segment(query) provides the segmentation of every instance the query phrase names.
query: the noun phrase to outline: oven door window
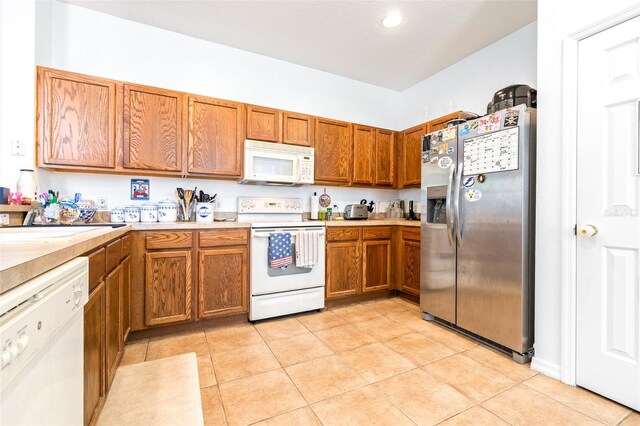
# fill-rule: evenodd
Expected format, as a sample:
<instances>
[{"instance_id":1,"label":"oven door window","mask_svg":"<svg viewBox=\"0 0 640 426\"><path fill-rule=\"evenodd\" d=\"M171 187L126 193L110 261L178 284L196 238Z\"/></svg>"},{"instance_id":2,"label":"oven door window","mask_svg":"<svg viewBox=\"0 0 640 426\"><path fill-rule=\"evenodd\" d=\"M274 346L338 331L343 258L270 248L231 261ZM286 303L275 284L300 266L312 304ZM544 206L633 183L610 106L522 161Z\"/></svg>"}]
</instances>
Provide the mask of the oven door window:
<instances>
[{"instance_id":1,"label":"oven door window","mask_svg":"<svg viewBox=\"0 0 640 426\"><path fill-rule=\"evenodd\" d=\"M268 270L268 276L273 277L292 275L297 274L308 273L312 271L312 268L298 268L295 264L295 242L292 245L292 251L294 262L286 267L284 268L272 268L268 267L268 260L265 259Z\"/></svg>"}]
</instances>

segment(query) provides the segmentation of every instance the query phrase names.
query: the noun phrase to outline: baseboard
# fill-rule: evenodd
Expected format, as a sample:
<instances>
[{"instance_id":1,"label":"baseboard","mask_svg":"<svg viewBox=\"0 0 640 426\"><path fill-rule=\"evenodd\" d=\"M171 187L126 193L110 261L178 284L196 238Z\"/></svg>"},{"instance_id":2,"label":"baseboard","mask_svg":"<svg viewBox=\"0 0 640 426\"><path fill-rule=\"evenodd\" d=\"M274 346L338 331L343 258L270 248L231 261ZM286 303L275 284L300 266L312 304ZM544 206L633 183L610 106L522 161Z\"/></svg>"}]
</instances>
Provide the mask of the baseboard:
<instances>
[{"instance_id":1,"label":"baseboard","mask_svg":"<svg viewBox=\"0 0 640 426\"><path fill-rule=\"evenodd\" d=\"M559 364L552 363L541 358L537 356L534 356L531 361L531 369L538 372L555 379L560 380L561 376L561 369Z\"/></svg>"}]
</instances>

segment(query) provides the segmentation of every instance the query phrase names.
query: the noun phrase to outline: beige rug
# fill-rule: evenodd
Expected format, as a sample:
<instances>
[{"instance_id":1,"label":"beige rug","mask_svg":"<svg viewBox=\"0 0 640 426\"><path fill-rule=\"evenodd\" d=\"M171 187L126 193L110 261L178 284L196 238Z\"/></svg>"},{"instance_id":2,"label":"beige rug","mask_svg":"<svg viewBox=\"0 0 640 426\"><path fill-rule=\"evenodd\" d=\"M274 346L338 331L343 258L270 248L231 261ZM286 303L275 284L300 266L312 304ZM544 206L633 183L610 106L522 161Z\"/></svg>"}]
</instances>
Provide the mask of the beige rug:
<instances>
[{"instance_id":1,"label":"beige rug","mask_svg":"<svg viewBox=\"0 0 640 426\"><path fill-rule=\"evenodd\" d=\"M118 369L104 407L98 419L98 425L203 425L203 420L196 355L192 353L124 366Z\"/></svg>"}]
</instances>

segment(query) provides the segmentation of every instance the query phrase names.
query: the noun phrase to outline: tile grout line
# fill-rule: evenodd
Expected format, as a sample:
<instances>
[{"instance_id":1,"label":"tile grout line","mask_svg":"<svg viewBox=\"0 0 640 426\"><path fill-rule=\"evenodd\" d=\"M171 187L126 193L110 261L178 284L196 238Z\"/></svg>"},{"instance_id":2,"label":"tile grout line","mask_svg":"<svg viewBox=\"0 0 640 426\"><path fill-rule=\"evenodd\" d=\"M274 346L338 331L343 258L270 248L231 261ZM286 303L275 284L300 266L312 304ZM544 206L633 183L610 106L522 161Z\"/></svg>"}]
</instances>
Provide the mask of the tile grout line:
<instances>
[{"instance_id":1,"label":"tile grout line","mask_svg":"<svg viewBox=\"0 0 640 426\"><path fill-rule=\"evenodd\" d=\"M526 384L525 381L530 380L528 379L520 383L521 384L543 396L544 396L568 408L572 410L580 413L588 417L601 424L605 424L599 420L595 418L591 415L582 411L582 410L572 407L564 402L559 400L552 396L538 390ZM620 424L625 419L632 413L628 413L618 424Z\"/></svg>"},{"instance_id":2,"label":"tile grout line","mask_svg":"<svg viewBox=\"0 0 640 426\"><path fill-rule=\"evenodd\" d=\"M218 394L223 415L225 423L225 425L228 425L228 419L226 411L222 397L222 393L220 387L220 383L218 379L215 367L213 360L213 356L211 352L209 339L206 331L204 331L205 339L207 343L207 348L211 362L213 373L217 384L211 386L218 386ZM203 409L203 419L204 417L204 406ZM202 400L201 403L202 405Z\"/></svg>"}]
</instances>

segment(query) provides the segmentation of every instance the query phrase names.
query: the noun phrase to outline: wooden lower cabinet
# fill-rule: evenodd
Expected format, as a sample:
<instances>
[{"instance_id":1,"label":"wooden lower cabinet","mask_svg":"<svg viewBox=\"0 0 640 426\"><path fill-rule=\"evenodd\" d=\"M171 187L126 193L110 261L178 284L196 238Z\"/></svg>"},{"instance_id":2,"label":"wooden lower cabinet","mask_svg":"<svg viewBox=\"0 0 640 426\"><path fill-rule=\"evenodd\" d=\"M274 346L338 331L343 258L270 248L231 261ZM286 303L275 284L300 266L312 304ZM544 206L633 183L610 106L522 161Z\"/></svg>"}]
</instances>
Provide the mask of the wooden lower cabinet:
<instances>
[{"instance_id":1,"label":"wooden lower cabinet","mask_svg":"<svg viewBox=\"0 0 640 426\"><path fill-rule=\"evenodd\" d=\"M192 288L192 264L191 251L170 251L148 252L145 256L145 323L149 326L192 320L192 304L191 300Z\"/></svg>"},{"instance_id":2,"label":"wooden lower cabinet","mask_svg":"<svg viewBox=\"0 0 640 426\"><path fill-rule=\"evenodd\" d=\"M106 310L105 284L103 280L92 293L84 307L84 424L90 424L104 402L106 389L105 382L105 376L106 361L105 356Z\"/></svg>"},{"instance_id":3,"label":"wooden lower cabinet","mask_svg":"<svg viewBox=\"0 0 640 426\"><path fill-rule=\"evenodd\" d=\"M130 327L130 279L131 263L129 237L125 236L96 249L87 254L89 261L89 281L90 295L84 310L84 424L94 423L103 405L123 353L125 343Z\"/></svg>"},{"instance_id":4,"label":"wooden lower cabinet","mask_svg":"<svg viewBox=\"0 0 640 426\"><path fill-rule=\"evenodd\" d=\"M328 299L354 295L360 293L361 263L360 246L360 241L353 241L327 242L326 247L326 298Z\"/></svg>"},{"instance_id":5,"label":"wooden lower cabinet","mask_svg":"<svg viewBox=\"0 0 640 426\"><path fill-rule=\"evenodd\" d=\"M131 271L131 318L132 330L137 331L159 326L249 312L249 230L245 228L232 229L147 231L134 234L132 260L144 263L144 268Z\"/></svg>"},{"instance_id":6,"label":"wooden lower cabinet","mask_svg":"<svg viewBox=\"0 0 640 426\"><path fill-rule=\"evenodd\" d=\"M107 374L107 386L108 388L111 384L124 347L122 339L122 302L121 298L122 294L123 270L122 265L118 265L105 279L106 302L106 352Z\"/></svg>"},{"instance_id":7,"label":"wooden lower cabinet","mask_svg":"<svg viewBox=\"0 0 640 426\"><path fill-rule=\"evenodd\" d=\"M198 290L198 318L207 318L237 313L248 312L248 292L249 288L248 277L248 248L240 247L207 249L199 251Z\"/></svg>"},{"instance_id":8,"label":"wooden lower cabinet","mask_svg":"<svg viewBox=\"0 0 640 426\"><path fill-rule=\"evenodd\" d=\"M400 267L399 289L406 293L418 296L420 295L420 228L411 228L405 227L402 232L402 237L400 251L401 260Z\"/></svg>"},{"instance_id":9,"label":"wooden lower cabinet","mask_svg":"<svg viewBox=\"0 0 640 426\"><path fill-rule=\"evenodd\" d=\"M344 227L327 229L326 262L326 298L329 299L350 296L372 291L391 289L391 228L387 226Z\"/></svg>"},{"instance_id":10,"label":"wooden lower cabinet","mask_svg":"<svg viewBox=\"0 0 640 426\"><path fill-rule=\"evenodd\" d=\"M362 245L363 249L363 281L362 292L390 289L391 279L391 240L383 240L379 241L375 240L373 241L363 241Z\"/></svg>"},{"instance_id":11,"label":"wooden lower cabinet","mask_svg":"<svg viewBox=\"0 0 640 426\"><path fill-rule=\"evenodd\" d=\"M122 272L123 276L122 287L122 298L121 296L122 304L121 308L122 316L122 341L126 343L131 327L131 318L130 314L131 296L131 258L129 255L122 263Z\"/></svg>"}]
</instances>

